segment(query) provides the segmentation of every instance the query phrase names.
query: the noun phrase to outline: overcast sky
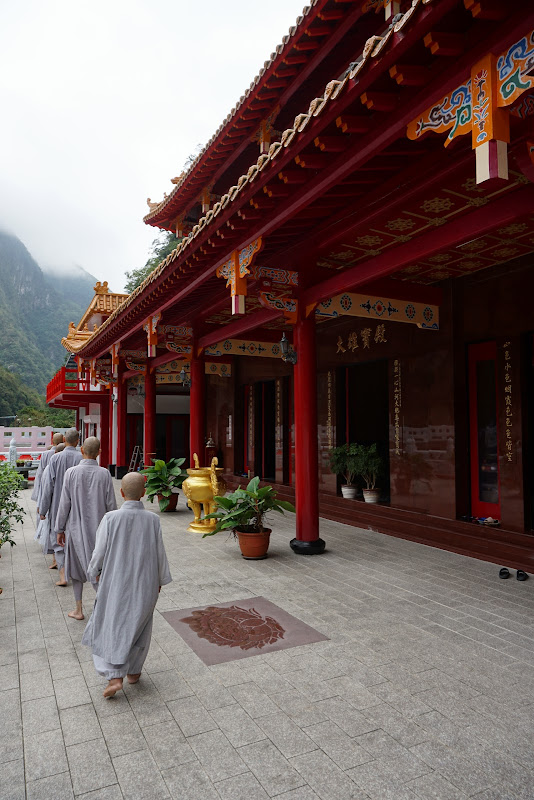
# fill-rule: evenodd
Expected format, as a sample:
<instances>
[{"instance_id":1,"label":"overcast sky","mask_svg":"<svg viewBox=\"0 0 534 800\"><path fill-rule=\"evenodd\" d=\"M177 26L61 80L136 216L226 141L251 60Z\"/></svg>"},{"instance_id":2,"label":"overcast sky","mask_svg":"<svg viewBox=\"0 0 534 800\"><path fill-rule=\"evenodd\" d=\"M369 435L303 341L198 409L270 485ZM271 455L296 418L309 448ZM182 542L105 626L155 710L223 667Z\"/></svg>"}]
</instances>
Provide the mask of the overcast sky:
<instances>
[{"instance_id":1,"label":"overcast sky","mask_svg":"<svg viewBox=\"0 0 534 800\"><path fill-rule=\"evenodd\" d=\"M147 212L146 197L159 201L191 152L210 138L301 12L305 0L202 0L2 0L0 8L0 228L18 235L42 267L67 270L77 263L118 292L123 288L124 271L144 265L156 231L141 220Z\"/></svg>"}]
</instances>

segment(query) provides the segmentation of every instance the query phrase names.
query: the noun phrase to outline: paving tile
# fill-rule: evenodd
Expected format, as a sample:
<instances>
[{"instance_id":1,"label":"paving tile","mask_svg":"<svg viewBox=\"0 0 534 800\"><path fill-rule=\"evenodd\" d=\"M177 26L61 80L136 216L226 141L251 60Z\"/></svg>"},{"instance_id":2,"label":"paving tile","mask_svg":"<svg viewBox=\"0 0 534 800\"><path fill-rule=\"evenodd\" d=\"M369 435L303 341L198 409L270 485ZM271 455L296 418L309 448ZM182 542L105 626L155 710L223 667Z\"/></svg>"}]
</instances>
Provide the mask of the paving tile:
<instances>
[{"instance_id":1,"label":"paving tile","mask_svg":"<svg viewBox=\"0 0 534 800\"><path fill-rule=\"evenodd\" d=\"M60 729L60 724L55 696L25 701L22 705L22 711L23 729L25 734L37 734Z\"/></svg>"},{"instance_id":2,"label":"paving tile","mask_svg":"<svg viewBox=\"0 0 534 800\"><path fill-rule=\"evenodd\" d=\"M75 800L123 800L123 795L118 784L116 784L91 792L82 794L77 796Z\"/></svg>"},{"instance_id":3,"label":"paving tile","mask_svg":"<svg viewBox=\"0 0 534 800\"><path fill-rule=\"evenodd\" d=\"M54 686L58 707L63 709L86 704L91 702L91 698L85 682L82 676L76 676L54 680Z\"/></svg>"},{"instance_id":4,"label":"paving tile","mask_svg":"<svg viewBox=\"0 0 534 800\"><path fill-rule=\"evenodd\" d=\"M98 739L102 737L102 730L92 704L88 704L64 709L60 711L60 720L64 739L66 746L82 743L94 739Z\"/></svg>"},{"instance_id":5,"label":"paving tile","mask_svg":"<svg viewBox=\"0 0 534 800\"><path fill-rule=\"evenodd\" d=\"M126 754L113 759L113 765L115 769L121 790L125 800L164 800L170 797L170 793L152 756L148 751L138 751L140 752Z\"/></svg>"},{"instance_id":6,"label":"paving tile","mask_svg":"<svg viewBox=\"0 0 534 800\"><path fill-rule=\"evenodd\" d=\"M250 682L243 684L229 687L228 691L253 719L268 714L279 712L279 708L269 697L265 692L258 687L255 683Z\"/></svg>"},{"instance_id":7,"label":"paving tile","mask_svg":"<svg viewBox=\"0 0 534 800\"><path fill-rule=\"evenodd\" d=\"M18 689L9 689L11 690L0 691L0 720L4 723L16 723L21 721L21 710L20 693Z\"/></svg>"},{"instance_id":8,"label":"paving tile","mask_svg":"<svg viewBox=\"0 0 534 800\"><path fill-rule=\"evenodd\" d=\"M147 744L142 732L133 713L129 711L125 713L102 718L100 721L99 727L105 739L110 756L113 758L140 750L147 749Z\"/></svg>"},{"instance_id":9,"label":"paving tile","mask_svg":"<svg viewBox=\"0 0 534 800\"><path fill-rule=\"evenodd\" d=\"M67 747L67 757L75 795L85 793L111 785L118 782L103 738Z\"/></svg>"},{"instance_id":10,"label":"paving tile","mask_svg":"<svg viewBox=\"0 0 534 800\"><path fill-rule=\"evenodd\" d=\"M132 685L125 684L125 691L131 708L135 715L140 726L143 727L155 724L159 722L170 721L172 717L167 706L160 696L152 682L149 678L145 678L139 683Z\"/></svg>"},{"instance_id":11,"label":"paving tile","mask_svg":"<svg viewBox=\"0 0 534 800\"><path fill-rule=\"evenodd\" d=\"M356 766L372 759L372 756L333 722L328 721L305 728L305 733L309 736L316 746L326 753L341 769L346 770Z\"/></svg>"},{"instance_id":12,"label":"paving tile","mask_svg":"<svg viewBox=\"0 0 534 800\"><path fill-rule=\"evenodd\" d=\"M247 767L236 750L232 746L221 730L214 730L189 737L188 742L207 774L214 783L247 771Z\"/></svg>"},{"instance_id":13,"label":"paving tile","mask_svg":"<svg viewBox=\"0 0 534 800\"><path fill-rule=\"evenodd\" d=\"M73 800L74 796L69 772L66 772L61 774L43 778L27 783L27 800L58 800Z\"/></svg>"},{"instance_id":14,"label":"paving tile","mask_svg":"<svg viewBox=\"0 0 534 800\"><path fill-rule=\"evenodd\" d=\"M339 697L335 697L320 701L315 704L320 712L324 714L326 718L337 724L345 733L352 737L367 733L381 726L369 720L366 715L354 708L345 701ZM371 710L372 711L381 706L373 706Z\"/></svg>"},{"instance_id":15,"label":"paving tile","mask_svg":"<svg viewBox=\"0 0 534 800\"><path fill-rule=\"evenodd\" d=\"M410 788L419 799L423 800L464 800L469 796L462 792L455 786L436 773L432 773L416 779L407 783L407 788ZM497 796L499 800L503 800L502 794ZM498 790L502 793L502 788Z\"/></svg>"},{"instance_id":16,"label":"paving tile","mask_svg":"<svg viewBox=\"0 0 534 800\"><path fill-rule=\"evenodd\" d=\"M360 790L354 782L324 753L319 750L292 758L290 762L298 771L302 777L306 781L322 800L366 800L366 794Z\"/></svg>"},{"instance_id":17,"label":"paving tile","mask_svg":"<svg viewBox=\"0 0 534 800\"><path fill-rule=\"evenodd\" d=\"M248 772L243 774L220 781L215 784L218 792L222 800L268 800L269 795L265 791L252 773Z\"/></svg>"},{"instance_id":18,"label":"paving tile","mask_svg":"<svg viewBox=\"0 0 534 800\"><path fill-rule=\"evenodd\" d=\"M297 789L287 792L280 796L280 800L317 800L318 796L311 788L312 787L304 786Z\"/></svg>"},{"instance_id":19,"label":"paving tile","mask_svg":"<svg viewBox=\"0 0 534 800\"><path fill-rule=\"evenodd\" d=\"M21 673L20 678L21 701L26 701L39 698L54 696L54 690L49 668L29 673Z\"/></svg>"},{"instance_id":20,"label":"paving tile","mask_svg":"<svg viewBox=\"0 0 534 800\"><path fill-rule=\"evenodd\" d=\"M11 722L1 726L0 745L0 765L6 762L17 760L23 758L23 747L22 726L22 722Z\"/></svg>"},{"instance_id":21,"label":"paving tile","mask_svg":"<svg viewBox=\"0 0 534 800\"><path fill-rule=\"evenodd\" d=\"M220 796L210 779L200 765L196 762L179 766L163 772L162 775L173 800L207 800L220 800Z\"/></svg>"},{"instance_id":22,"label":"paving tile","mask_svg":"<svg viewBox=\"0 0 534 800\"><path fill-rule=\"evenodd\" d=\"M210 714L214 721L224 733L234 747L238 747L258 741L267 737L265 732L257 725L240 705L236 703L234 705L212 710Z\"/></svg>"},{"instance_id":23,"label":"paving tile","mask_svg":"<svg viewBox=\"0 0 534 800\"><path fill-rule=\"evenodd\" d=\"M1 670L2 680L2 684L1 689L2 691L19 688L19 670L17 662L12 664L4 665Z\"/></svg>"},{"instance_id":24,"label":"paving tile","mask_svg":"<svg viewBox=\"0 0 534 800\"><path fill-rule=\"evenodd\" d=\"M67 678L82 676L80 664L77 655L73 652L69 652L61 654L56 654L50 651L49 658L50 670L54 681Z\"/></svg>"},{"instance_id":25,"label":"paving tile","mask_svg":"<svg viewBox=\"0 0 534 800\"><path fill-rule=\"evenodd\" d=\"M490 787L493 781L489 776L472 761L463 758L460 754L437 742L427 742L411 748L411 752L418 756L437 772L459 789L469 794L474 794Z\"/></svg>"},{"instance_id":26,"label":"paving tile","mask_svg":"<svg viewBox=\"0 0 534 800\"><path fill-rule=\"evenodd\" d=\"M8 762L2 765L0 776L1 780L0 787L2 794L2 800L26 800L26 795L24 781L24 761L21 759Z\"/></svg>"},{"instance_id":27,"label":"paving tile","mask_svg":"<svg viewBox=\"0 0 534 800\"><path fill-rule=\"evenodd\" d=\"M161 696L162 700L166 702L194 695L193 690L175 670L168 670L151 674L151 679L156 688Z\"/></svg>"},{"instance_id":28,"label":"paving tile","mask_svg":"<svg viewBox=\"0 0 534 800\"><path fill-rule=\"evenodd\" d=\"M98 717L101 718L127 712L132 710L124 692L119 692L112 698L103 698L103 691L106 685L105 679L99 686L91 687L89 691L92 703Z\"/></svg>"},{"instance_id":29,"label":"paving tile","mask_svg":"<svg viewBox=\"0 0 534 800\"><path fill-rule=\"evenodd\" d=\"M305 784L305 781L289 762L269 740L262 741L241 747L238 752L243 760L254 774L270 797L289 791Z\"/></svg>"},{"instance_id":30,"label":"paving tile","mask_svg":"<svg viewBox=\"0 0 534 800\"><path fill-rule=\"evenodd\" d=\"M187 737L215 729L217 725L209 713L196 697L189 697L167 703L168 708L175 719L184 735Z\"/></svg>"},{"instance_id":31,"label":"paving tile","mask_svg":"<svg viewBox=\"0 0 534 800\"><path fill-rule=\"evenodd\" d=\"M19 664L20 674L25 673L38 672L49 668L49 662L47 650L44 647L40 649L20 655L19 660Z\"/></svg>"},{"instance_id":32,"label":"paving tile","mask_svg":"<svg viewBox=\"0 0 534 800\"><path fill-rule=\"evenodd\" d=\"M319 702L313 702L292 688L291 690L272 694L271 698L277 705L283 711L300 727L304 727L326 721L328 717L321 708Z\"/></svg>"},{"instance_id":33,"label":"paving tile","mask_svg":"<svg viewBox=\"0 0 534 800\"><path fill-rule=\"evenodd\" d=\"M175 721L159 723L143 729L144 736L150 750L160 770L170 769L192 761L196 761L196 756Z\"/></svg>"},{"instance_id":34,"label":"paving tile","mask_svg":"<svg viewBox=\"0 0 534 800\"><path fill-rule=\"evenodd\" d=\"M33 781L42 778L66 772L68 768L63 739L60 728L54 731L48 731L44 733L25 735L24 740L25 769L27 781Z\"/></svg>"}]
</instances>

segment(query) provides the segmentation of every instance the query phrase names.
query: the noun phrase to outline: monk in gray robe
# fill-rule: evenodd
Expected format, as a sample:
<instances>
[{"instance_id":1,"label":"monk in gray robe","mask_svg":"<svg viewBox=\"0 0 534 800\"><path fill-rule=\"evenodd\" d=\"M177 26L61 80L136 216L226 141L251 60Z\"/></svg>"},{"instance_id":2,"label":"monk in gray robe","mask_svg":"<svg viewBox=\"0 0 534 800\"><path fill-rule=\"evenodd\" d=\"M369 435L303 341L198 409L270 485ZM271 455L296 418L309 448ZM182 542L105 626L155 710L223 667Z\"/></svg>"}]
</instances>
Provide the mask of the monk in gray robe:
<instances>
[{"instance_id":1,"label":"monk in gray robe","mask_svg":"<svg viewBox=\"0 0 534 800\"><path fill-rule=\"evenodd\" d=\"M88 437L81 447L82 459L77 466L69 468L65 473L55 526L58 544L65 547L65 581L72 580L76 609L67 615L72 618L83 621L82 597L83 585L87 580L87 570L95 545L97 529L105 513L117 509L112 479L109 470L99 466L96 460L101 451L100 442L96 437ZM93 583L95 592L98 584Z\"/></svg>"},{"instance_id":2,"label":"monk in gray robe","mask_svg":"<svg viewBox=\"0 0 534 800\"><path fill-rule=\"evenodd\" d=\"M43 476L40 493L40 516L43 520L48 513L49 519L49 527L48 536L41 536L43 553L54 553L61 579L56 583L57 586L66 586L64 565L65 561L64 548L58 544L54 525L58 510L64 476L67 469L77 465L83 456L75 449L78 443L79 435L77 429L69 429L65 435L65 449L60 453L53 454Z\"/></svg>"},{"instance_id":3,"label":"monk in gray robe","mask_svg":"<svg viewBox=\"0 0 534 800\"><path fill-rule=\"evenodd\" d=\"M159 517L153 512L146 510L139 499L145 494L144 477L138 473L128 473L121 481L121 493L125 500L120 510L106 513L98 529L95 549L87 571L89 581L100 581L95 606L82 638L82 644L91 647L96 671L110 681L104 692L104 697L111 697L122 688L124 676L130 684L138 682L150 645L154 608L162 585L168 584L172 580L163 543Z\"/></svg>"},{"instance_id":4,"label":"monk in gray robe","mask_svg":"<svg viewBox=\"0 0 534 800\"><path fill-rule=\"evenodd\" d=\"M42 538L50 535L50 521L48 515L48 513L43 520L39 513L39 506L42 489L44 483L47 479L48 474L47 472L50 459L55 453L61 452L64 450L65 446L64 442L61 442L51 449L50 454L42 474L40 482L38 495L36 499L38 519L39 519L34 539L41 540ZM53 562L49 567L49 569L57 569L57 564L54 556Z\"/></svg>"},{"instance_id":5,"label":"monk in gray robe","mask_svg":"<svg viewBox=\"0 0 534 800\"><path fill-rule=\"evenodd\" d=\"M52 445L45 451L41 455L35 477L31 499L37 502L37 512L39 515L39 507L38 502L40 482L44 471L52 455L54 454L56 445L58 445L63 442L64 436L60 433L54 433L52 440Z\"/></svg>"}]
</instances>

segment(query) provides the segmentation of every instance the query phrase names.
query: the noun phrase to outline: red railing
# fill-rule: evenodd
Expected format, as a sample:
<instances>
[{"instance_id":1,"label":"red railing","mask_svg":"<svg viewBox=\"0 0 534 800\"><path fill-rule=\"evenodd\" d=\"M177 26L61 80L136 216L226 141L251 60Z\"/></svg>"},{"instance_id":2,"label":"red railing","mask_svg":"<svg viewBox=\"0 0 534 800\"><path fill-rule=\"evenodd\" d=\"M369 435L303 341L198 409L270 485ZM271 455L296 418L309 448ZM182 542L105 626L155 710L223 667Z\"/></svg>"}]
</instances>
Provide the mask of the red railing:
<instances>
[{"instance_id":1,"label":"red railing","mask_svg":"<svg viewBox=\"0 0 534 800\"><path fill-rule=\"evenodd\" d=\"M90 391L89 381L85 380L79 380L77 370L72 368L62 367L56 373L47 386L46 401L48 403L52 401L60 395L72 392L83 392Z\"/></svg>"}]
</instances>

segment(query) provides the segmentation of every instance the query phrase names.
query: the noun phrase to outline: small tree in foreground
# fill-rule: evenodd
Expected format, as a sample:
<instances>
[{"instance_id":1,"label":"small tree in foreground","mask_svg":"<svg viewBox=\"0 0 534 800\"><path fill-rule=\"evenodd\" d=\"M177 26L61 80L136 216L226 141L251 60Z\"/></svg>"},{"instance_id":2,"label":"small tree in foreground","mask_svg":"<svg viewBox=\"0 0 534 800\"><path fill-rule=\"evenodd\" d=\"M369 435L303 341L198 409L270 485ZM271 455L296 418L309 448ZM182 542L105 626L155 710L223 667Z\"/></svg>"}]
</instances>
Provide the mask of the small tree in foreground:
<instances>
[{"instance_id":1,"label":"small tree in foreground","mask_svg":"<svg viewBox=\"0 0 534 800\"><path fill-rule=\"evenodd\" d=\"M16 544L12 536L12 526L13 522L22 522L23 518L23 512L21 507L17 501L19 494L21 483L21 478L15 469L7 464L0 465L0 549L4 544L9 543L12 547Z\"/></svg>"}]
</instances>

